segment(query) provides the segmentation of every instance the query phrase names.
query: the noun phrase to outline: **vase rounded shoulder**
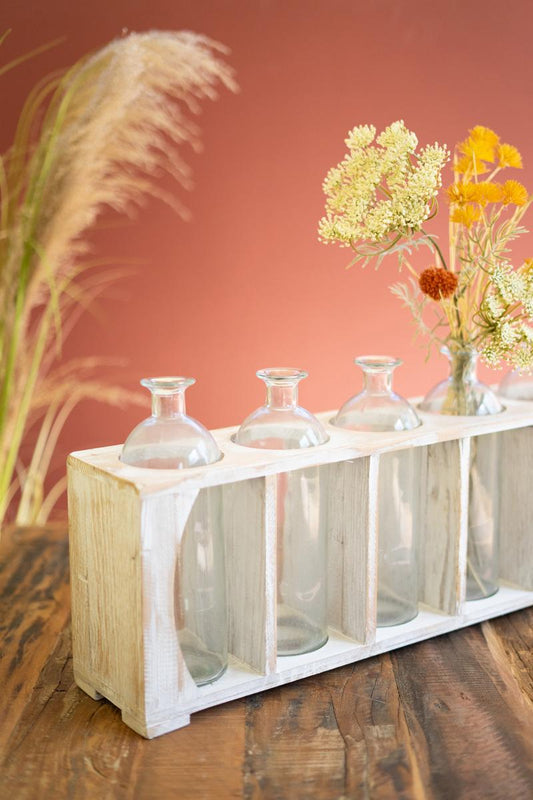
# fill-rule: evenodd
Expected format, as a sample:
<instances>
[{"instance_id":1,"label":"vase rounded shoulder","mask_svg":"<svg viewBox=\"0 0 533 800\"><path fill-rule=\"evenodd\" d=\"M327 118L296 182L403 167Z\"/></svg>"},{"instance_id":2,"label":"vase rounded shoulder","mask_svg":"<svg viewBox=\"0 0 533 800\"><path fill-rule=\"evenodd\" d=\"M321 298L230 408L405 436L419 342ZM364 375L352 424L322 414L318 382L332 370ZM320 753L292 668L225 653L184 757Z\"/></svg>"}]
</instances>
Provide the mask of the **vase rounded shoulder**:
<instances>
[{"instance_id":1,"label":"vase rounded shoulder","mask_svg":"<svg viewBox=\"0 0 533 800\"><path fill-rule=\"evenodd\" d=\"M477 373L478 352L472 347L445 347L440 351L448 358L450 372L449 376L431 389L419 405L420 411L446 415L467 416L480 416L496 414L503 411L504 407L497 395L490 387L478 380Z\"/></svg>"}]
</instances>

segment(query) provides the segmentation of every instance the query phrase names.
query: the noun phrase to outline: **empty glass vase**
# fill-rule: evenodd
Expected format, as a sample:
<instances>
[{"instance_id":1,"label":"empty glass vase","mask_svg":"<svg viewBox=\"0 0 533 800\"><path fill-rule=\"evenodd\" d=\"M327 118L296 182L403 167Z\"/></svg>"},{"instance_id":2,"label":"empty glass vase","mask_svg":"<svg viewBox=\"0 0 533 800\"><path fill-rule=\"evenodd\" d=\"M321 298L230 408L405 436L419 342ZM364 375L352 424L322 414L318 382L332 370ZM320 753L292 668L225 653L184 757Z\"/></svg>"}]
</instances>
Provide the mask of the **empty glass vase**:
<instances>
[{"instance_id":1,"label":"empty glass vase","mask_svg":"<svg viewBox=\"0 0 533 800\"><path fill-rule=\"evenodd\" d=\"M277 501L277 651L281 657L313 651L325 644L327 640L327 487L324 479L325 473L317 466L279 474L276 481ZM308 374L298 369L284 368L273 368L257 371L257 376L266 382L267 393L266 402L244 421L235 437L237 443L249 447L272 449L289 449L314 447L326 442L328 437L323 427L315 417L297 404L298 383Z\"/></svg>"},{"instance_id":2,"label":"empty glass vase","mask_svg":"<svg viewBox=\"0 0 533 800\"><path fill-rule=\"evenodd\" d=\"M377 620L378 627L402 624L414 618L418 612L417 518L418 454L417 447L381 454L379 461L378 498L378 566ZM355 363L363 369L363 390L344 404L333 421L334 425L352 430L375 432L412 430L421 424L414 408L391 388L393 370L402 363L399 359L383 356L363 356L355 359Z\"/></svg>"},{"instance_id":3,"label":"empty glass vase","mask_svg":"<svg viewBox=\"0 0 533 800\"><path fill-rule=\"evenodd\" d=\"M498 393L500 397L516 400L533 401L533 375L529 373L521 373L517 371L510 371L505 375L500 384Z\"/></svg>"},{"instance_id":4,"label":"empty glass vase","mask_svg":"<svg viewBox=\"0 0 533 800\"><path fill-rule=\"evenodd\" d=\"M197 686L209 683L221 676L227 667L227 618L224 544L222 526L221 487L215 487L201 490L192 508L181 539L175 574L175 594L176 624L180 646L187 667ZM129 435L122 449L121 460L124 464L153 469L181 469L200 466L218 461L222 455L213 437L205 427L186 414L184 393L186 389L195 382L192 378L178 377L145 378L140 383L152 392L152 415L137 426Z\"/></svg>"}]
</instances>

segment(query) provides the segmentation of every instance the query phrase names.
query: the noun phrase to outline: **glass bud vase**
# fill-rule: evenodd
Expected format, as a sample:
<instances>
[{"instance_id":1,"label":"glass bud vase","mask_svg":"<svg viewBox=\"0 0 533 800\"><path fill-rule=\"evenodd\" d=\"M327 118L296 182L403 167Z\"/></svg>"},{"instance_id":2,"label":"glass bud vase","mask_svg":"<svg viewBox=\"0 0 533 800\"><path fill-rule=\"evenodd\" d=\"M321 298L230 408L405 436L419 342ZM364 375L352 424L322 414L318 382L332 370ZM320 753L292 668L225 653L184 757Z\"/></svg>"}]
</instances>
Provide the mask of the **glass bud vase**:
<instances>
[{"instance_id":1,"label":"glass bud vase","mask_svg":"<svg viewBox=\"0 0 533 800\"><path fill-rule=\"evenodd\" d=\"M498 530L497 515L499 484L499 437L481 436L471 439L467 561L467 579L466 600L475 600L490 596L498 590ZM478 354L474 347L454 345L441 350L450 362L450 376L430 391L419 406L422 411L450 415L476 416L496 414L503 411L504 407L495 393L477 379L477 366ZM490 458L484 454L488 447L490 451Z\"/></svg>"},{"instance_id":2,"label":"glass bud vase","mask_svg":"<svg viewBox=\"0 0 533 800\"><path fill-rule=\"evenodd\" d=\"M191 511L182 536L175 576L175 594L176 622L179 642L187 668L197 685L211 683L223 674L227 666L227 618L224 546L222 523L222 498L220 486L200 491ZM155 469L180 469L201 466L218 461L222 455L213 437L205 427L185 413L185 391L196 380L183 377L144 378L140 383L152 392L152 415L137 426L129 435L122 449L121 461L127 465Z\"/></svg>"},{"instance_id":3,"label":"glass bud vase","mask_svg":"<svg viewBox=\"0 0 533 800\"><path fill-rule=\"evenodd\" d=\"M495 393L487 386L478 380L477 375L478 352L472 346L454 346L444 347L440 351L449 359L450 373L449 377L435 386L426 396L420 404L420 409L425 412L449 415L477 416L494 414L502 411L503 407Z\"/></svg>"},{"instance_id":4,"label":"glass bud vase","mask_svg":"<svg viewBox=\"0 0 533 800\"><path fill-rule=\"evenodd\" d=\"M510 371L505 375L500 384L498 392L499 396L505 398L515 400L533 401L533 375L528 373L521 373L517 371Z\"/></svg>"},{"instance_id":5,"label":"glass bud vase","mask_svg":"<svg viewBox=\"0 0 533 800\"><path fill-rule=\"evenodd\" d=\"M418 612L417 517L418 449L412 447L405 450L380 455L378 487L378 568L377 623L378 627L402 624L414 618ZM392 377L394 369L401 364L401 360L385 356L363 356L355 359L355 363L363 370L364 390L344 404L332 422L339 427L360 431L402 431L416 429L421 423L413 407L392 389Z\"/></svg>"},{"instance_id":6,"label":"glass bud vase","mask_svg":"<svg viewBox=\"0 0 533 800\"><path fill-rule=\"evenodd\" d=\"M326 584L327 564L327 487L324 480L325 473L316 466L279 474L277 478L277 652L281 657L314 651L327 642L327 588ZM315 417L297 404L298 383L308 374L298 369L284 368L271 368L256 373L265 382L267 390L266 403L250 415L242 424L235 437L236 443L249 447L272 449L288 449L313 447L328 442L328 437L323 427Z\"/></svg>"}]
</instances>

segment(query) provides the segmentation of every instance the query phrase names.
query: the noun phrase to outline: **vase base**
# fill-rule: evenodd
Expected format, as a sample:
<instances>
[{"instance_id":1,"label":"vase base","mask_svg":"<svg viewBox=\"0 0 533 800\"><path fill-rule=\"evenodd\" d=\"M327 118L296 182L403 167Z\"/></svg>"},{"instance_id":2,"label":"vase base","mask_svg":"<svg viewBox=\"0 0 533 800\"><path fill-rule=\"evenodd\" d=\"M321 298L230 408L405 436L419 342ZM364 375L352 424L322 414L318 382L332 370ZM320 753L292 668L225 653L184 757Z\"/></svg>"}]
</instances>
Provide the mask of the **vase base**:
<instances>
[{"instance_id":1,"label":"vase base","mask_svg":"<svg viewBox=\"0 0 533 800\"><path fill-rule=\"evenodd\" d=\"M328 636L324 629L312 624L305 616L292 609L281 606L278 610L277 627L277 656L288 656L304 654L315 651L325 645L328 640Z\"/></svg>"},{"instance_id":2,"label":"vase base","mask_svg":"<svg viewBox=\"0 0 533 800\"><path fill-rule=\"evenodd\" d=\"M475 581L470 584L467 578L466 601L473 601L485 599L494 595L499 591L499 585L494 583L488 582L484 584L482 589Z\"/></svg>"}]
</instances>

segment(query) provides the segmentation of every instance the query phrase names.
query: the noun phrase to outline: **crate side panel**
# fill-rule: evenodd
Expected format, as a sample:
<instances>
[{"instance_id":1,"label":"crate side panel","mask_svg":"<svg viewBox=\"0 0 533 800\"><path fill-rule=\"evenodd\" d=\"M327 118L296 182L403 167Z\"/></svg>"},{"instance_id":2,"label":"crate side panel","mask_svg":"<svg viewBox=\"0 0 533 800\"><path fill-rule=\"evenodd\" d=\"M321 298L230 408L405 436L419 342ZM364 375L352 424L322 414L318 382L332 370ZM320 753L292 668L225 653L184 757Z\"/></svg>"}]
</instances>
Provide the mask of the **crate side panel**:
<instances>
[{"instance_id":1,"label":"crate side panel","mask_svg":"<svg viewBox=\"0 0 533 800\"><path fill-rule=\"evenodd\" d=\"M459 439L432 445L421 449L419 470L420 482L419 534L418 538L419 554L419 600L429 606L448 614L455 614L459 611L464 568L464 550L465 504L466 494L463 490L468 477L465 467L464 444Z\"/></svg>"},{"instance_id":2,"label":"crate side panel","mask_svg":"<svg viewBox=\"0 0 533 800\"><path fill-rule=\"evenodd\" d=\"M330 626L360 642L368 642L374 633L372 600L375 590L375 559L371 558L372 550L375 543L375 525L371 511L376 506L370 502L370 458L366 457L333 464L323 468L328 470L328 533L328 614Z\"/></svg>"},{"instance_id":3,"label":"crate side panel","mask_svg":"<svg viewBox=\"0 0 533 800\"><path fill-rule=\"evenodd\" d=\"M532 489L533 469L533 426L497 434L501 439L500 464L500 503L499 522L500 546L499 550L501 578L526 590L533 590L533 493Z\"/></svg>"},{"instance_id":4,"label":"crate side panel","mask_svg":"<svg viewBox=\"0 0 533 800\"><path fill-rule=\"evenodd\" d=\"M276 573L275 552L275 530L276 476L236 482L223 486L223 507L226 556L229 645L230 652L237 658L263 674L268 674L274 670L276 658L275 637L275 577Z\"/></svg>"},{"instance_id":5,"label":"crate side panel","mask_svg":"<svg viewBox=\"0 0 533 800\"><path fill-rule=\"evenodd\" d=\"M140 499L134 488L77 461L69 463L68 476L69 529L72 602L72 628L74 673L79 675L80 683L102 694L123 709L142 716L144 707L140 533Z\"/></svg>"},{"instance_id":6,"label":"crate side panel","mask_svg":"<svg viewBox=\"0 0 533 800\"><path fill-rule=\"evenodd\" d=\"M185 525L199 492L193 490L158 496L150 496L143 499L142 508L143 616L144 660L146 691L146 717L148 725L158 725L175 715L181 703L196 696L196 686L186 666L179 644L180 555Z\"/></svg>"}]
</instances>

